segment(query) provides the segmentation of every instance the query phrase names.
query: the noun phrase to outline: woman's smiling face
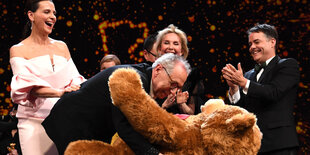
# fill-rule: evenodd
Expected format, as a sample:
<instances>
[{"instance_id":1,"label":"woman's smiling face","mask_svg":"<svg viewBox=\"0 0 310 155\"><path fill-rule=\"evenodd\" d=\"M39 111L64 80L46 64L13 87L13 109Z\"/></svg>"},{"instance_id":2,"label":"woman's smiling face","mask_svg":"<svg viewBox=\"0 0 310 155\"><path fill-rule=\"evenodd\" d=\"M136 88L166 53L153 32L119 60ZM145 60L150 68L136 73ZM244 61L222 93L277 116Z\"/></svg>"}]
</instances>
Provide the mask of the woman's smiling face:
<instances>
[{"instance_id":1,"label":"woman's smiling face","mask_svg":"<svg viewBox=\"0 0 310 155\"><path fill-rule=\"evenodd\" d=\"M30 17L29 17L33 24L32 25L33 29L36 29L40 31L40 32L44 32L48 34L50 34L56 22L56 12L55 7L53 2L49 1L40 1L38 4L38 9L34 12L29 11L28 13Z\"/></svg>"},{"instance_id":2,"label":"woman's smiling face","mask_svg":"<svg viewBox=\"0 0 310 155\"><path fill-rule=\"evenodd\" d=\"M172 53L176 54L180 56L182 55L182 51L181 51L182 49L181 40L179 36L175 33L168 33L164 35L162 40L161 43L161 49L160 47L159 51L161 54L162 55L166 53Z\"/></svg>"}]
</instances>

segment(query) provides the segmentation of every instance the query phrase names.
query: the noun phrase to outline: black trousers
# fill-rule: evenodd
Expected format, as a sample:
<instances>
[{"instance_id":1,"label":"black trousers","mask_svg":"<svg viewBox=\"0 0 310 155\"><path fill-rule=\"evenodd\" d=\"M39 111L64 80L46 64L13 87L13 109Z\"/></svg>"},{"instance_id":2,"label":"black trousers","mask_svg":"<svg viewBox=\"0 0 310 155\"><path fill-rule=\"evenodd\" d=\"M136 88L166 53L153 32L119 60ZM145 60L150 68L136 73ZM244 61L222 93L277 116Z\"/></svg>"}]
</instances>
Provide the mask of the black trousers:
<instances>
[{"instance_id":1,"label":"black trousers","mask_svg":"<svg viewBox=\"0 0 310 155\"><path fill-rule=\"evenodd\" d=\"M260 155L297 155L298 153L298 148L294 147L295 148L289 148L277 150L269 152L259 153L257 154Z\"/></svg>"}]
</instances>

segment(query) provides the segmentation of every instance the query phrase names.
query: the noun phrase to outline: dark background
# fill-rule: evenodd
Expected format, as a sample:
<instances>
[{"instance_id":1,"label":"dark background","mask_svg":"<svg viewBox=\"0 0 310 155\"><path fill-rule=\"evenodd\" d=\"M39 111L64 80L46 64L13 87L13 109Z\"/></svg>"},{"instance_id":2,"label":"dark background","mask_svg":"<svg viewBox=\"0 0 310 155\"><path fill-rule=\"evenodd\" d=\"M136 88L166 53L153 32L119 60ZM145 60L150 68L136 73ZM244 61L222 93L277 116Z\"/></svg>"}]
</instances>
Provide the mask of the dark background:
<instances>
[{"instance_id":1,"label":"dark background","mask_svg":"<svg viewBox=\"0 0 310 155\"><path fill-rule=\"evenodd\" d=\"M50 37L67 43L74 61L79 71L87 79L99 71L99 61L106 53L114 53L121 59L122 63L138 63L144 61L142 51L143 40L149 35L166 27L170 24L174 24L188 35L190 52L188 60L192 66L198 68L205 85L205 99L214 98L226 98L227 86L221 75L221 69L228 63L232 63L235 67L240 61L244 72L252 68L254 64L249 54L248 49L246 30L258 23L266 23L275 25L279 33L279 48L277 52L282 58L289 57L295 58L299 62L301 75L301 80L299 85L298 100L295 108L296 126L301 145L300 154L310 154L309 124L310 98L309 92L310 88L309 46L310 14L310 6L308 0L263 0L258 2L252 1L214 1L210 0L158 1L112 0L108 1L102 0L93 1L75 0L54 0L57 13L57 23ZM9 62L9 47L21 41L21 34L26 21L26 16L24 8L24 1L18 0L0 0L0 104L0 115L6 115L13 105L10 98L10 84L12 73Z\"/></svg>"}]
</instances>

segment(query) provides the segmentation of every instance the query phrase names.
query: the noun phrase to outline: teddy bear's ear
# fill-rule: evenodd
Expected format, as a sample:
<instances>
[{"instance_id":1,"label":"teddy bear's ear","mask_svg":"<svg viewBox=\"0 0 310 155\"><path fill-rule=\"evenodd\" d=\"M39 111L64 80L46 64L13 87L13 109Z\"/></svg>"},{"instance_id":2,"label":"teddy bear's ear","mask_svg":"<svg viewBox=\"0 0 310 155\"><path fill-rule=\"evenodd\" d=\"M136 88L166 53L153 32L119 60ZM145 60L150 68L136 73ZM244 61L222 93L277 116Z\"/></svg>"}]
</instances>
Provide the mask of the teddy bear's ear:
<instances>
[{"instance_id":1,"label":"teddy bear's ear","mask_svg":"<svg viewBox=\"0 0 310 155\"><path fill-rule=\"evenodd\" d=\"M209 99L205 104L200 107L202 112L209 114L215 111L216 110L221 109L225 107L225 104L223 100L221 99Z\"/></svg>"},{"instance_id":2,"label":"teddy bear's ear","mask_svg":"<svg viewBox=\"0 0 310 155\"><path fill-rule=\"evenodd\" d=\"M255 125L256 121L256 116L254 114L250 113L240 113L242 114L237 114L230 118L231 119L226 120L226 124L228 125L227 129L232 132L234 133L238 132L242 133L251 128Z\"/></svg>"}]
</instances>

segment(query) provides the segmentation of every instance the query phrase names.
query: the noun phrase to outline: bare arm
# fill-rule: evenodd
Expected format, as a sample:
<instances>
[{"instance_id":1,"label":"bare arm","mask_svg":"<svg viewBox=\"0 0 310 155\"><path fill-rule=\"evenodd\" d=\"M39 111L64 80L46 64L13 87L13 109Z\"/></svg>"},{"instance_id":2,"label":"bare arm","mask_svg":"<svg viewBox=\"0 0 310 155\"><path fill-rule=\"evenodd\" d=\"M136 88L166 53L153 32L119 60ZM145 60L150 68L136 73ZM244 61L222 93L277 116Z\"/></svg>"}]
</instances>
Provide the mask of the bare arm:
<instances>
[{"instance_id":1,"label":"bare arm","mask_svg":"<svg viewBox=\"0 0 310 155\"><path fill-rule=\"evenodd\" d=\"M63 95L64 94L64 90L60 90L60 89L58 90L53 88L43 87L35 87L31 90L30 94L33 96L38 97L42 97L46 98L51 97L59 97Z\"/></svg>"},{"instance_id":2,"label":"bare arm","mask_svg":"<svg viewBox=\"0 0 310 155\"><path fill-rule=\"evenodd\" d=\"M179 105L180 111L185 114L193 115L195 110L195 104L189 103L191 104L182 103L180 104Z\"/></svg>"},{"instance_id":3,"label":"bare arm","mask_svg":"<svg viewBox=\"0 0 310 155\"><path fill-rule=\"evenodd\" d=\"M64 89L57 89L45 87L35 87L31 90L30 94L33 96L38 97L48 98L49 97L61 97L65 92L69 92L78 90L81 87L78 85L73 85Z\"/></svg>"},{"instance_id":4,"label":"bare arm","mask_svg":"<svg viewBox=\"0 0 310 155\"><path fill-rule=\"evenodd\" d=\"M177 90L177 96L176 94L177 102L178 106L181 112L182 113L186 114L190 114L190 115L194 114L195 109L195 105L194 102L187 104L186 105L189 95L189 93L187 91L183 92L180 91L182 90Z\"/></svg>"}]
</instances>

